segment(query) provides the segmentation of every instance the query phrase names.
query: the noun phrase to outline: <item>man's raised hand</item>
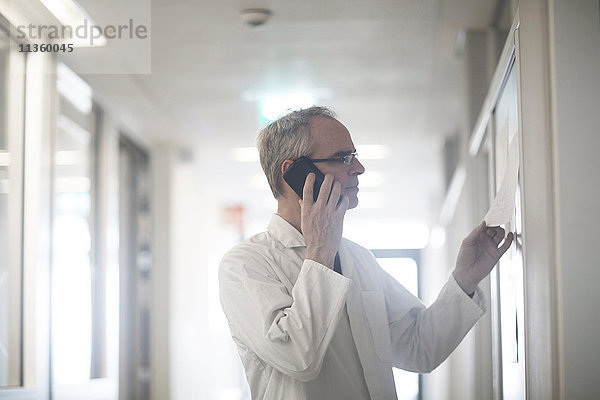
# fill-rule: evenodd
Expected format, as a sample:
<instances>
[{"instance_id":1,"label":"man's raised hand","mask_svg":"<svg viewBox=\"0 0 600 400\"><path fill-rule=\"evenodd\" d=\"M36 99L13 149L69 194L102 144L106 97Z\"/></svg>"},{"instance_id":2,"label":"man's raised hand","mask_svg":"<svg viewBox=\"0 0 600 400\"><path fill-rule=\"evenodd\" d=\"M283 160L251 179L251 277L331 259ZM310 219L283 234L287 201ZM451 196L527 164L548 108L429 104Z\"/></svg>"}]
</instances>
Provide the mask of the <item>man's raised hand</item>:
<instances>
[{"instance_id":1,"label":"man's raised hand","mask_svg":"<svg viewBox=\"0 0 600 400\"><path fill-rule=\"evenodd\" d=\"M309 173L306 179L303 191L303 200L300 200L301 212L301 229L307 248L306 258L321 263L333 270L335 254L337 253L342 234L344 216L349 204L348 196L341 195L341 184L333 179L333 175L327 173L322 184L316 202L313 196L315 177L314 173Z\"/></svg>"},{"instance_id":2,"label":"man's raised hand","mask_svg":"<svg viewBox=\"0 0 600 400\"><path fill-rule=\"evenodd\" d=\"M471 295L475 290L478 284L493 268L504 253L508 250L513 240L513 232L509 233L505 239L505 230L500 227L486 227L484 220L480 225L473 230L463 241L458 254L456 266L453 275L459 285L467 294ZM503 240L503 244L499 246Z\"/></svg>"}]
</instances>

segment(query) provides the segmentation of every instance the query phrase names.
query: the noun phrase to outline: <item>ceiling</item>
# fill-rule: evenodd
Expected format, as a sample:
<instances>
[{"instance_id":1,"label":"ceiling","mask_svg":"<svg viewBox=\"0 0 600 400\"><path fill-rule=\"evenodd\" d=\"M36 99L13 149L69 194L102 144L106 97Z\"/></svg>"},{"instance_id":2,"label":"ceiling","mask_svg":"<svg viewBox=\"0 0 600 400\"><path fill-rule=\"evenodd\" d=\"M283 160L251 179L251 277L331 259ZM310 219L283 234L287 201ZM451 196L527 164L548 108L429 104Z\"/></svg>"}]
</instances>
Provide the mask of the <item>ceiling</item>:
<instances>
[{"instance_id":1,"label":"ceiling","mask_svg":"<svg viewBox=\"0 0 600 400\"><path fill-rule=\"evenodd\" d=\"M135 0L124 3L117 1L78 0L98 25L121 23L129 14L151 19L150 36L151 60L133 48L123 51L111 45L70 53L63 60L76 71L85 71L85 65L105 66L118 60L124 71L141 60L152 70L147 74L82 74L91 85L99 102L114 115L125 131L147 143L157 140L172 142L193 150L194 159L219 164L218 171L232 181L249 182L261 171L256 163L240 165L226 158L231 147L253 146L256 133L264 123L259 112L261 101L271 94L299 90L312 93L317 103L332 106L349 129L356 144L386 144L391 154L384 160L365 160L368 169L384 172L387 184L375 191L386 198L386 211L363 210L361 215L380 218L392 214L400 218L415 218L433 224L442 199L441 148L444 136L460 130L462 112L460 61L455 49L458 33L463 29L479 29L491 26L497 7L498 0L331 0L271 0L198 1ZM272 11L272 18L262 27L252 29L240 20L240 9L264 6ZM264 187L254 206L263 209L272 204ZM235 202L239 195L224 185L221 190L223 201Z\"/></svg>"}]
</instances>

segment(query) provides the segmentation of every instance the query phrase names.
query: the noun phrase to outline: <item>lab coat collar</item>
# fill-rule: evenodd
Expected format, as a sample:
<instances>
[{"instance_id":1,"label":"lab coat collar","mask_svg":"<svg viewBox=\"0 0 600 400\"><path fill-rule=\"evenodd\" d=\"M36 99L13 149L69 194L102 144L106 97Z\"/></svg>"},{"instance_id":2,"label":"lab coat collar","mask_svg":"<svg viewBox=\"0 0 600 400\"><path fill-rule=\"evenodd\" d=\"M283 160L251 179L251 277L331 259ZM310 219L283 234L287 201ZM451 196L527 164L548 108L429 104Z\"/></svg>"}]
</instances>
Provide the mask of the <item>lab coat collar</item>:
<instances>
[{"instance_id":1,"label":"lab coat collar","mask_svg":"<svg viewBox=\"0 0 600 400\"><path fill-rule=\"evenodd\" d=\"M277 214L273 214L269 223L267 230L270 234L287 248L302 247L306 246L304 239L301 233L287 221Z\"/></svg>"},{"instance_id":2,"label":"lab coat collar","mask_svg":"<svg viewBox=\"0 0 600 400\"><path fill-rule=\"evenodd\" d=\"M305 247L306 245L303 236L299 231L283 218L277 214L273 214L267 228L267 230L272 236L286 247L288 248ZM345 239L342 239L338 250L343 275L349 278L353 276L354 269L352 257L348 249L345 244Z\"/></svg>"}]
</instances>

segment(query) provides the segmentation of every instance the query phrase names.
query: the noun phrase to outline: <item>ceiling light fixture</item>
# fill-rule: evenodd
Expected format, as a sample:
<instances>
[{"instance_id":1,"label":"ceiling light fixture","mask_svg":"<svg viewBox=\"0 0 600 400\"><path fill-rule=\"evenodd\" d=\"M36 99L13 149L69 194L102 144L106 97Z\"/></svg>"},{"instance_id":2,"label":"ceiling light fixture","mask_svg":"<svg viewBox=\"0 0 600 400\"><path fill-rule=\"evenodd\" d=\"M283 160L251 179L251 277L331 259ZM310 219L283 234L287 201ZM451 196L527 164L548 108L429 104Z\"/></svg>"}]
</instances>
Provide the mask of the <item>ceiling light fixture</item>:
<instances>
[{"instance_id":1,"label":"ceiling light fixture","mask_svg":"<svg viewBox=\"0 0 600 400\"><path fill-rule=\"evenodd\" d=\"M80 5L73 0L39 0L63 26L69 26L74 30L82 26L95 26L96 24ZM87 40L82 40L78 37L71 38L74 42L75 46L80 47L106 46L107 42L106 38L102 35L98 38L97 38L91 43Z\"/></svg>"},{"instance_id":2,"label":"ceiling light fixture","mask_svg":"<svg viewBox=\"0 0 600 400\"><path fill-rule=\"evenodd\" d=\"M271 10L260 8L248 8L250 9L245 9L240 12L241 19L248 25L252 27L256 27L264 25L268 21L272 14Z\"/></svg>"}]
</instances>

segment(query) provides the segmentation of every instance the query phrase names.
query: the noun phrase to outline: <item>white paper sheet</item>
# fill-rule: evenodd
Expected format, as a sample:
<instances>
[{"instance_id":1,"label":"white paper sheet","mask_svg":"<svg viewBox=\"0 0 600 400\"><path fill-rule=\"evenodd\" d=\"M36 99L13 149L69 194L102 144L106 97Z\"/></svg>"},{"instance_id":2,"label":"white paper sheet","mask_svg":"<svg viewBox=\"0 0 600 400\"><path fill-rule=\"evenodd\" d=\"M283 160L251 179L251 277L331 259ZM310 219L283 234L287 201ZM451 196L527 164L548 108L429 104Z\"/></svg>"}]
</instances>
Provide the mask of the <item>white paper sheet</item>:
<instances>
[{"instance_id":1,"label":"white paper sheet","mask_svg":"<svg viewBox=\"0 0 600 400\"><path fill-rule=\"evenodd\" d=\"M515 203L515 196L518 182L519 156L518 137L515 135L509 146L509 151L506 163L504 176L499 190L487 213L484 218L487 226L498 226L510 222L513 215Z\"/></svg>"}]
</instances>

